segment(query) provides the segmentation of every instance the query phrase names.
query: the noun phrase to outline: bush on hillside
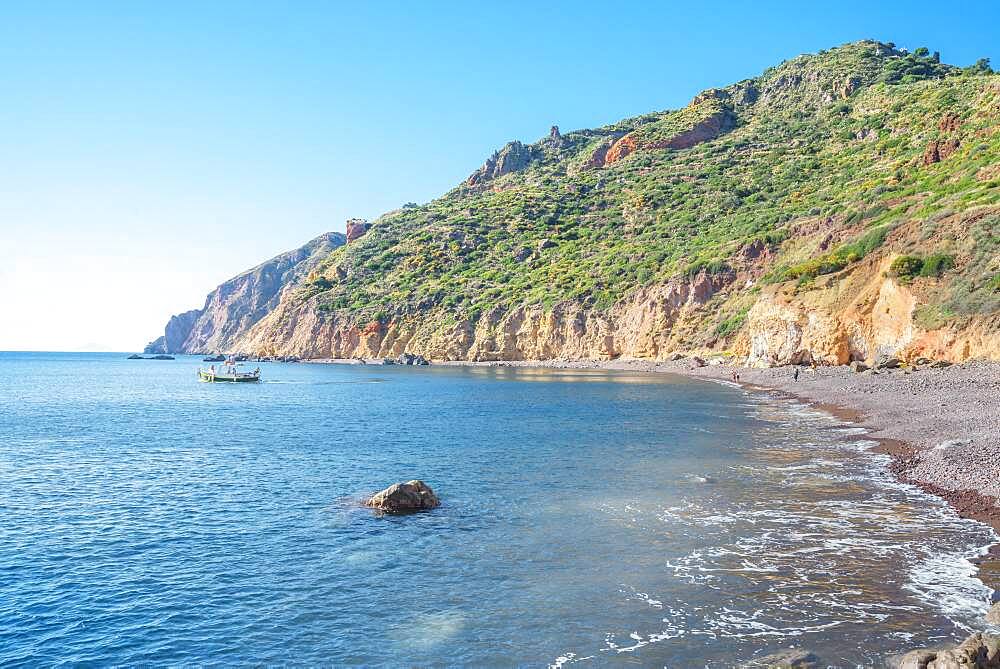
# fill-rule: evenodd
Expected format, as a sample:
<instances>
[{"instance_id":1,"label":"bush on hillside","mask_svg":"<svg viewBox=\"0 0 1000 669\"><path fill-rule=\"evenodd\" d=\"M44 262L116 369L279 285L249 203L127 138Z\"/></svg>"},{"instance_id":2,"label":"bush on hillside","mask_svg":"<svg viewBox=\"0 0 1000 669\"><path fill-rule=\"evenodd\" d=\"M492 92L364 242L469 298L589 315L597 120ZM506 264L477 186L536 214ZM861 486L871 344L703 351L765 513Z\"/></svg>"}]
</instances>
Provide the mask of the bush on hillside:
<instances>
[{"instance_id":1,"label":"bush on hillside","mask_svg":"<svg viewBox=\"0 0 1000 669\"><path fill-rule=\"evenodd\" d=\"M903 255L896 258L890 265L890 273L897 278L906 279L913 278L919 274L923 266L923 260L919 257L907 255Z\"/></svg>"},{"instance_id":2,"label":"bush on hillside","mask_svg":"<svg viewBox=\"0 0 1000 669\"><path fill-rule=\"evenodd\" d=\"M955 264L954 256L945 254L935 254L924 258L920 272L920 276L925 277L940 277L947 271L953 268Z\"/></svg>"},{"instance_id":3,"label":"bush on hillside","mask_svg":"<svg viewBox=\"0 0 1000 669\"><path fill-rule=\"evenodd\" d=\"M925 277L940 277L947 271L954 267L954 256L946 254L935 254L922 258L918 256L904 255L898 257L890 264L890 274L902 279L911 279L918 276Z\"/></svg>"}]
</instances>

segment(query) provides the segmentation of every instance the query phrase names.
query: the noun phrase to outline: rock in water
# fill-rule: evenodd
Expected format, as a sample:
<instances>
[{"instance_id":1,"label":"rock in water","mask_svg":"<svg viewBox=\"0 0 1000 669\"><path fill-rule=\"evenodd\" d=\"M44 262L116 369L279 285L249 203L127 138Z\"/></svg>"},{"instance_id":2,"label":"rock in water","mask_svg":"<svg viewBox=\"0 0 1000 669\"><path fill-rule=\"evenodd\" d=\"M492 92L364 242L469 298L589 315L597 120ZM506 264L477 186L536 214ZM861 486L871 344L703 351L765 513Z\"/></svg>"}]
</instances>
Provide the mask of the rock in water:
<instances>
[{"instance_id":1,"label":"rock in water","mask_svg":"<svg viewBox=\"0 0 1000 669\"><path fill-rule=\"evenodd\" d=\"M759 667L766 667L770 669L806 669L820 666L819 658L813 653L804 649L788 649L761 658L750 663L750 666Z\"/></svg>"},{"instance_id":2,"label":"rock in water","mask_svg":"<svg viewBox=\"0 0 1000 669\"><path fill-rule=\"evenodd\" d=\"M896 669L1000 669L1000 636L977 633L970 636L957 647L942 650L926 649L915 650L904 655L900 658L887 658L887 665Z\"/></svg>"},{"instance_id":3,"label":"rock in water","mask_svg":"<svg viewBox=\"0 0 1000 669\"><path fill-rule=\"evenodd\" d=\"M432 490L422 480L412 480L404 483L397 483L374 495L365 502L365 506L371 507L386 513L405 513L432 509L440 505L440 500Z\"/></svg>"}]
</instances>

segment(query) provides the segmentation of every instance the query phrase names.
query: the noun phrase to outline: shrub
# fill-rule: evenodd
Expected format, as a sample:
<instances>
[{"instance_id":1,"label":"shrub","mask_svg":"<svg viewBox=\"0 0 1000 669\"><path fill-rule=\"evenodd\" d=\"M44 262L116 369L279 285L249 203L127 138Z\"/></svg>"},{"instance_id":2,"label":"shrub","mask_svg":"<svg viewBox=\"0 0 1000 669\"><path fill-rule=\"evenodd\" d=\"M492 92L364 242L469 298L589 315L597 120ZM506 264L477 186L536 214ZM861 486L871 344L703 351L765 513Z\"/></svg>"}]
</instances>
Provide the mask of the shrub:
<instances>
[{"instance_id":1,"label":"shrub","mask_svg":"<svg viewBox=\"0 0 1000 669\"><path fill-rule=\"evenodd\" d=\"M685 269L683 273L685 277L692 278L704 270L707 274L721 274L731 270L730 266L724 260L716 259L708 261L702 260L698 260L689 264Z\"/></svg>"},{"instance_id":2,"label":"shrub","mask_svg":"<svg viewBox=\"0 0 1000 669\"><path fill-rule=\"evenodd\" d=\"M955 264L954 256L945 254L935 254L924 258L919 274L923 277L939 277L945 272L953 268Z\"/></svg>"},{"instance_id":3,"label":"shrub","mask_svg":"<svg viewBox=\"0 0 1000 669\"><path fill-rule=\"evenodd\" d=\"M732 315L723 321L719 323L715 329L715 335L722 337L728 336L739 330L743 325L746 319L748 309L744 309L739 312Z\"/></svg>"},{"instance_id":4,"label":"shrub","mask_svg":"<svg viewBox=\"0 0 1000 669\"><path fill-rule=\"evenodd\" d=\"M917 256L903 255L896 258L890 266L890 273L897 277L905 279L911 279L917 276L926 277L939 277L948 270L954 267L954 256L946 254L936 254L923 258Z\"/></svg>"},{"instance_id":5,"label":"shrub","mask_svg":"<svg viewBox=\"0 0 1000 669\"><path fill-rule=\"evenodd\" d=\"M869 231L850 244L843 245L833 252L798 264L786 269L783 275L783 279L800 279L800 285L805 285L803 280L812 279L820 275L836 272L853 263L858 261L883 244L890 228L882 227Z\"/></svg>"},{"instance_id":6,"label":"shrub","mask_svg":"<svg viewBox=\"0 0 1000 669\"><path fill-rule=\"evenodd\" d=\"M890 265L890 273L899 278L912 278L916 276L921 272L923 265L923 260L915 256L904 255L896 258Z\"/></svg>"}]
</instances>

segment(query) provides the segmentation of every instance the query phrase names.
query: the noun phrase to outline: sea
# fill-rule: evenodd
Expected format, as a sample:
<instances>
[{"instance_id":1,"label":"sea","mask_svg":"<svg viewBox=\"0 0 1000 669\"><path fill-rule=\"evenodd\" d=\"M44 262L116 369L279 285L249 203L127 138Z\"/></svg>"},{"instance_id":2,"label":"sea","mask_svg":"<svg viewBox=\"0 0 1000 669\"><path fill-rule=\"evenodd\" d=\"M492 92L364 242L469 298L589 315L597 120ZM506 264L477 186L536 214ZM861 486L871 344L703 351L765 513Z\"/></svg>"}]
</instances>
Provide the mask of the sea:
<instances>
[{"instance_id":1,"label":"sea","mask_svg":"<svg viewBox=\"0 0 1000 669\"><path fill-rule=\"evenodd\" d=\"M887 654L963 638L981 626L992 592L977 579L972 561L998 538L989 527L959 517L939 499L893 480L864 430L786 397L667 374L529 368L261 363L261 384L202 384L195 375L201 359L126 360L126 354L0 353L0 666L74 666L733 667L788 648L811 650L826 667L881 666ZM359 502L380 488L416 477L431 485L443 502L433 512L381 517Z\"/></svg>"}]
</instances>

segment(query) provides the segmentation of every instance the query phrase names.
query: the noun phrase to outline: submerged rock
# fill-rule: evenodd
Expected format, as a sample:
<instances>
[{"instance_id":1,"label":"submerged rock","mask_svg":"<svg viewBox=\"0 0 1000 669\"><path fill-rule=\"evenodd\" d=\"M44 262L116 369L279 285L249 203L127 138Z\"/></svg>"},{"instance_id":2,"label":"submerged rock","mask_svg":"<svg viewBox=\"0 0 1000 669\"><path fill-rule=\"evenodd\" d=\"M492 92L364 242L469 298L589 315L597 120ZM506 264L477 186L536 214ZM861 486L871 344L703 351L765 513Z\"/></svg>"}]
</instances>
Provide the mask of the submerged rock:
<instances>
[{"instance_id":1,"label":"submerged rock","mask_svg":"<svg viewBox=\"0 0 1000 669\"><path fill-rule=\"evenodd\" d=\"M365 501L364 505L386 513L405 513L433 509L440 505L440 500L429 486L420 480L411 480L404 483L397 483L377 493Z\"/></svg>"},{"instance_id":2,"label":"submerged rock","mask_svg":"<svg viewBox=\"0 0 1000 669\"><path fill-rule=\"evenodd\" d=\"M788 649L761 658L750 663L750 666L759 667L766 667L770 669L808 669L820 666L819 658L813 653L804 649Z\"/></svg>"}]
</instances>

